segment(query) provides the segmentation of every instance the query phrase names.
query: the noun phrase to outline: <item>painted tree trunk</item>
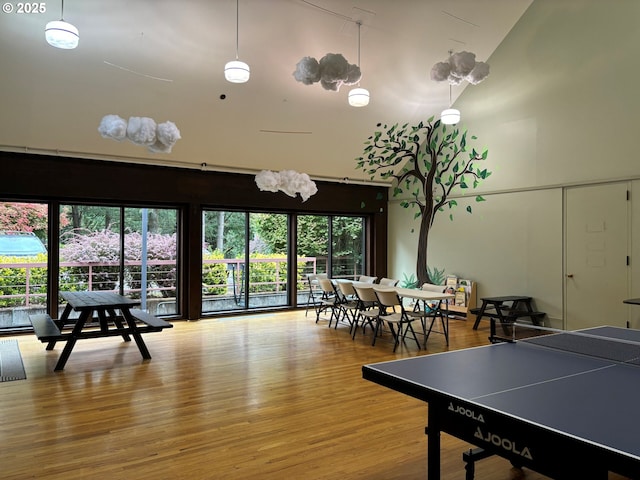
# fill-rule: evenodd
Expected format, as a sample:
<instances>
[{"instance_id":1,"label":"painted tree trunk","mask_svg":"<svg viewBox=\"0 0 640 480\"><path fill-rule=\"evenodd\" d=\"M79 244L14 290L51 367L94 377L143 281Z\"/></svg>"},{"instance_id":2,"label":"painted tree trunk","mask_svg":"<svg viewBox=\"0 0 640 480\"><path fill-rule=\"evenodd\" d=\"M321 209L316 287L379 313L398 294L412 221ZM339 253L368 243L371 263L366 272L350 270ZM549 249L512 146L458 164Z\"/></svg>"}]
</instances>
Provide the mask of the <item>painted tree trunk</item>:
<instances>
[{"instance_id":1,"label":"painted tree trunk","mask_svg":"<svg viewBox=\"0 0 640 480\"><path fill-rule=\"evenodd\" d=\"M433 283L430 278L427 266L427 255L428 239L431 223L432 212L430 208L425 208L422 212L419 233L417 252L417 258L416 273L418 281L418 287L425 283Z\"/></svg>"}]
</instances>

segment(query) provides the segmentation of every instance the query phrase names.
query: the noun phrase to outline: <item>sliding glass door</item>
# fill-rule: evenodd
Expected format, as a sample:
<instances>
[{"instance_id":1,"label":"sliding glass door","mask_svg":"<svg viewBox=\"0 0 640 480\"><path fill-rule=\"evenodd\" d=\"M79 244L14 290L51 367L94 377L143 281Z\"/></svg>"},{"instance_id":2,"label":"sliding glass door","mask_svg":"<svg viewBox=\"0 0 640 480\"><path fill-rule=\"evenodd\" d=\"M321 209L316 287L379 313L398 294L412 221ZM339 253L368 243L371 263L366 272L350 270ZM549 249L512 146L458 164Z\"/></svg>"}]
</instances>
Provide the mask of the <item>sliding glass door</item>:
<instances>
[{"instance_id":1,"label":"sliding glass door","mask_svg":"<svg viewBox=\"0 0 640 480\"><path fill-rule=\"evenodd\" d=\"M287 305L288 277L288 241L288 216L281 214L238 212L215 210L203 211L203 253L202 276L203 288L202 313L210 313L248 309L276 307Z\"/></svg>"},{"instance_id":2,"label":"sliding glass door","mask_svg":"<svg viewBox=\"0 0 640 480\"><path fill-rule=\"evenodd\" d=\"M177 296L178 249L177 242L177 210L169 209L121 207L78 204L60 206L61 224L59 242L60 265L59 272L59 291L88 291L101 290L114 291L133 298L140 299L142 308L155 315L178 314Z\"/></svg>"},{"instance_id":3,"label":"sliding glass door","mask_svg":"<svg viewBox=\"0 0 640 480\"><path fill-rule=\"evenodd\" d=\"M337 216L331 218L331 274L332 278L340 278L357 279L360 275L364 273L364 219L361 217L353 217Z\"/></svg>"}]
</instances>

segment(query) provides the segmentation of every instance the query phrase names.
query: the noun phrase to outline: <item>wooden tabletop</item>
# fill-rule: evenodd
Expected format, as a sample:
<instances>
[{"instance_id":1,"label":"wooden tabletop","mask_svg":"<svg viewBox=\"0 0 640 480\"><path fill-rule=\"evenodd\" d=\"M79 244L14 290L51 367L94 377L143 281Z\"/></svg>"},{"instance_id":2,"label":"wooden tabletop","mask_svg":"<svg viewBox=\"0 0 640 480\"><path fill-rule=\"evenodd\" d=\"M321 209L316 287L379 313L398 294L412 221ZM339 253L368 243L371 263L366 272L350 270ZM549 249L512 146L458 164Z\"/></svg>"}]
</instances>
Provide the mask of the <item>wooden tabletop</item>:
<instances>
[{"instance_id":1,"label":"wooden tabletop","mask_svg":"<svg viewBox=\"0 0 640 480\"><path fill-rule=\"evenodd\" d=\"M529 296L515 296L510 296L485 297L481 298L481 301L488 303L500 303L510 301L529 301L533 298Z\"/></svg>"},{"instance_id":2,"label":"wooden tabletop","mask_svg":"<svg viewBox=\"0 0 640 480\"><path fill-rule=\"evenodd\" d=\"M60 294L69 304L76 311L100 309L113 308L129 308L141 304L140 300L135 300L110 291L84 291L80 292L60 292Z\"/></svg>"}]
</instances>

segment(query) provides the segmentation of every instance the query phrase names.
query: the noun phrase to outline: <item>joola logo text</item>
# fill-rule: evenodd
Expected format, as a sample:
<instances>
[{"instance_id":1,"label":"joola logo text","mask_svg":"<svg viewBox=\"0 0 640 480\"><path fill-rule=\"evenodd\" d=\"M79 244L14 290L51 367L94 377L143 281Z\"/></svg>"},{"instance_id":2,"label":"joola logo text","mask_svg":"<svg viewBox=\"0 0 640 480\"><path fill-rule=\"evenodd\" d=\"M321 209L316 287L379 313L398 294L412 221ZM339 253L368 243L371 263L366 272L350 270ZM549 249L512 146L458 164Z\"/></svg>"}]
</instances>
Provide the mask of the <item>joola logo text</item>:
<instances>
[{"instance_id":1,"label":"joola logo text","mask_svg":"<svg viewBox=\"0 0 640 480\"><path fill-rule=\"evenodd\" d=\"M482 423L485 423L483 415L481 413L477 414L474 410L458 405L454 405L451 401L449 404L448 410L461 415Z\"/></svg>"},{"instance_id":2,"label":"joola logo text","mask_svg":"<svg viewBox=\"0 0 640 480\"><path fill-rule=\"evenodd\" d=\"M504 438L496 434L489 432L483 432L479 426L473 436L485 442L492 444L516 455L532 460L532 456L528 447L523 447L519 446L513 441L507 438Z\"/></svg>"}]
</instances>

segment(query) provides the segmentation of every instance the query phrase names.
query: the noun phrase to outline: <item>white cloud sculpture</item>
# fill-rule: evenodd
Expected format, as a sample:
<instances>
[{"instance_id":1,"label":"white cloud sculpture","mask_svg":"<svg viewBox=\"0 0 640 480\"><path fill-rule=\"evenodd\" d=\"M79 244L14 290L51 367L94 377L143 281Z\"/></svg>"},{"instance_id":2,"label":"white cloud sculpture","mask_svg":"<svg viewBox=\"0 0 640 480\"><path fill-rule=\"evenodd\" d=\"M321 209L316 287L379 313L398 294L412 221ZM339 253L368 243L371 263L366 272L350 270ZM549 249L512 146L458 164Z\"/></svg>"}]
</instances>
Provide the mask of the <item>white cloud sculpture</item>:
<instances>
[{"instance_id":1,"label":"white cloud sculpture","mask_svg":"<svg viewBox=\"0 0 640 480\"><path fill-rule=\"evenodd\" d=\"M325 90L336 91L343 85L353 85L359 82L362 76L359 66L353 64L349 64L342 54L328 53L318 61L314 58L308 56L301 59L297 64L293 75L296 80L306 85L310 85L319 82Z\"/></svg>"},{"instance_id":2,"label":"white cloud sculpture","mask_svg":"<svg viewBox=\"0 0 640 480\"><path fill-rule=\"evenodd\" d=\"M281 191L294 198L298 193L304 202L317 192L317 186L306 173L299 173L293 170L284 170L280 172L276 172L264 170L255 175L255 180L256 184L261 191L277 192Z\"/></svg>"},{"instance_id":3,"label":"white cloud sculpture","mask_svg":"<svg viewBox=\"0 0 640 480\"><path fill-rule=\"evenodd\" d=\"M474 53L464 51L451 54L447 61L434 64L431 70L431 79L438 82L447 81L452 85L458 85L465 80L474 85L483 81L489 74L490 69L488 64L483 62L476 62Z\"/></svg>"},{"instance_id":4,"label":"white cloud sculpture","mask_svg":"<svg viewBox=\"0 0 640 480\"><path fill-rule=\"evenodd\" d=\"M158 124L152 119L148 117L130 117L128 122L117 115L111 114L103 117L98 128L98 132L105 138L121 141L127 139L137 145L146 146L149 151L153 153L170 153L174 144L181 138L179 129L173 122L169 121Z\"/></svg>"}]
</instances>

